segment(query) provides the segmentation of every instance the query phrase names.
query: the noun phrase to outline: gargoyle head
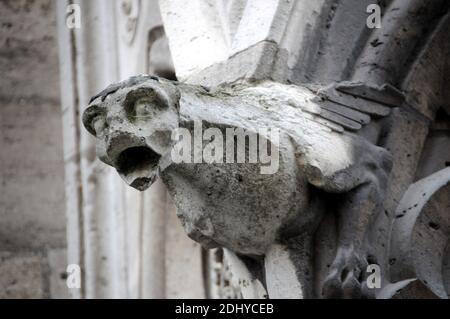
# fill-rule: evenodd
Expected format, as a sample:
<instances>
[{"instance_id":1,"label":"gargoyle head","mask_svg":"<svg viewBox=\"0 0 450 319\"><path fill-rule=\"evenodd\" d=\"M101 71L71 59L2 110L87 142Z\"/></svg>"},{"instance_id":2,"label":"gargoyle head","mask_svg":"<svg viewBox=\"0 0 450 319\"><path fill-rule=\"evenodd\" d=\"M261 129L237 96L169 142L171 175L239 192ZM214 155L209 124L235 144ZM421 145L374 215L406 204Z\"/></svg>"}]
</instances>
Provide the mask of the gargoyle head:
<instances>
[{"instance_id":1,"label":"gargoyle head","mask_svg":"<svg viewBox=\"0 0 450 319\"><path fill-rule=\"evenodd\" d=\"M175 85L170 81L150 76L140 75L110 86L99 94L93 97L83 115L83 123L87 130L97 138L97 156L105 163L114 167L127 184L141 191L147 189L155 180L161 168L161 163L172 148L171 131L178 127L179 109L178 105L179 94Z\"/></svg>"}]
</instances>

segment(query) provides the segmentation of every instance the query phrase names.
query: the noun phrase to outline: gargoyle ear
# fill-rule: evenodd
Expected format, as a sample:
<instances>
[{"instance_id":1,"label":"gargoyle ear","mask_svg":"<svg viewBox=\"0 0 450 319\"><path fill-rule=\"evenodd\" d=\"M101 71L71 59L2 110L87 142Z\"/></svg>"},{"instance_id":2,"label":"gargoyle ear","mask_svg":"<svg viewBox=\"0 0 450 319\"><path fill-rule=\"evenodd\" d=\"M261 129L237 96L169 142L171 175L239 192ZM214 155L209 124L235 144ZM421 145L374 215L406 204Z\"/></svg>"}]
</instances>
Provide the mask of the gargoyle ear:
<instances>
[{"instance_id":1,"label":"gargoyle ear","mask_svg":"<svg viewBox=\"0 0 450 319\"><path fill-rule=\"evenodd\" d=\"M167 81L167 80L163 82L160 81L160 86L161 86L163 90L167 100L170 106L174 106L178 111L179 109L179 102L181 95L179 89L176 84L172 81Z\"/></svg>"},{"instance_id":2,"label":"gargoyle ear","mask_svg":"<svg viewBox=\"0 0 450 319\"><path fill-rule=\"evenodd\" d=\"M82 116L82 121L84 126L88 131L90 133L95 136L96 136L96 132L94 126L93 127L95 120L98 116L104 116L104 110L100 107L97 105L92 105L87 108L84 112Z\"/></svg>"}]
</instances>

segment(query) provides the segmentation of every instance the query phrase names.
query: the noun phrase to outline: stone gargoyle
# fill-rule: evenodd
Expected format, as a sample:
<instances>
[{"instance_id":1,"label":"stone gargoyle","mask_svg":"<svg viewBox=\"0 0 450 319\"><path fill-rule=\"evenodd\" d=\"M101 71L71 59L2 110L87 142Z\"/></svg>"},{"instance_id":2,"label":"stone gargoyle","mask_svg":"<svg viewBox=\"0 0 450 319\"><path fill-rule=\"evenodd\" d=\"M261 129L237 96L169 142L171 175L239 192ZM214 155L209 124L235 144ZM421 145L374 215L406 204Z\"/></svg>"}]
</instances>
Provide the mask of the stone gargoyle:
<instances>
[{"instance_id":1,"label":"stone gargoyle","mask_svg":"<svg viewBox=\"0 0 450 319\"><path fill-rule=\"evenodd\" d=\"M177 208L177 213L188 235L207 248L224 247L246 258L259 258L272 244L287 242L303 233L313 235L324 214L332 210L338 217L336 250L320 290L312 295L322 297L334 297L345 291L351 291L350 295L370 297L370 293L365 292L364 275L368 262L362 243L370 220L381 211L388 175L392 165L389 153L383 148L376 145L377 134L371 134L370 123L389 114L390 106L394 106L398 92L389 87L367 89L357 83L343 83L327 87L304 87L268 81L235 83L212 88L187 84L143 74L112 85L91 99L90 104L83 115L83 122L88 131L97 137L97 156L105 163L114 167L127 184L141 191L146 190L159 176L167 187ZM269 173L261 173L265 163L259 162L229 163L220 155L214 162L194 161L173 161L174 131L183 128L195 135L195 124L200 122L206 128L218 129L225 136L226 129L241 129L256 135L271 148L271 155L278 154L276 171ZM324 198L329 195L336 200L334 207L330 207ZM262 132L279 131L276 140L271 134ZM376 95L385 97L384 102L371 97ZM212 141L211 135L203 143Z\"/></svg>"}]
</instances>

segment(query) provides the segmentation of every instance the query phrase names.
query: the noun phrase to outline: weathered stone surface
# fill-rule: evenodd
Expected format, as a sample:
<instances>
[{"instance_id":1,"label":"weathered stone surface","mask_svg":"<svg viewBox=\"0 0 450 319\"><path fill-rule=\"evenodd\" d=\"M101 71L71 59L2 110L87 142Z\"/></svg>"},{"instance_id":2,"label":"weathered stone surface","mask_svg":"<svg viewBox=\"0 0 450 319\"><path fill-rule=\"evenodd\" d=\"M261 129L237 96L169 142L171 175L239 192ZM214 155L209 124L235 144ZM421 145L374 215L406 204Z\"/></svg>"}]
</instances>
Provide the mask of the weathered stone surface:
<instances>
[{"instance_id":1,"label":"weathered stone surface","mask_svg":"<svg viewBox=\"0 0 450 319\"><path fill-rule=\"evenodd\" d=\"M227 249L224 249L225 271L221 276L228 276L228 278L221 278L223 282L229 280L229 282L225 282L222 284L226 285L225 290L226 292L228 289L228 295L221 295L220 298L234 298L257 299L265 299L269 297L266 289L263 285L260 278L255 277L255 275L243 261L243 260ZM236 291L236 287L240 287L240 291Z\"/></svg>"},{"instance_id":2,"label":"weathered stone surface","mask_svg":"<svg viewBox=\"0 0 450 319\"><path fill-rule=\"evenodd\" d=\"M66 232L64 205L64 176L63 143L59 94L58 57L56 18L56 1L49 0L35 1L0 1L0 117L0 294L0 298L66 298L65 282L60 276L67 264L64 254L53 254L54 251L63 250L66 244Z\"/></svg>"},{"instance_id":3,"label":"weathered stone surface","mask_svg":"<svg viewBox=\"0 0 450 319\"><path fill-rule=\"evenodd\" d=\"M268 295L271 299L297 299L312 298L311 283L306 281L305 278L298 279L297 274L299 273L298 269L310 267L309 260L306 259L304 265L298 265L290 258L288 248L280 245L273 245L266 254L265 259L266 280Z\"/></svg>"},{"instance_id":4,"label":"weathered stone surface","mask_svg":"<svg viewBox=\"0 0 450 319\"><path fill-rule=\"evenodd\" d=\"M44 260L40 254L15 254L7 252L2 252L0 255L0 298L13 298L17 299L26 298L43 298L47 296L46 291L44 273Z\"/></svg>"},{"instance_id":5,"label":"weathered stone surface","mask_svg":"<svg viewBox=\"0 0 450 319\"><path fill-rule=\"evenodd\" d=\"M196 298L201 299L205 298L205 287L203 283L202 273L192 270L202 269L203 258L202 247L197 243L186 237L184 231L180 222L176 215L176 208L172 202L168 200L168 205L166 213L167 215L165 248L166 249L165 270L166 294L166 298Z\"/></svg>"},{"instance_id":6,"label":"weathered stone surface","mask_svg":"<svg viewBox=\"0 0 450 319\"><path fill-rule=\"evenodd\" d=\"M448 294L445 287L446 283L443 266L446 261L445 256L450 230L448 187L446 185L450 183L450 168L446 168L412 184L406 192L397 209L393 226L390 249L390 274L392 282L399 281L418 277L437 297L448 298Z\"/></svg>"},{"instance_id":7,"label":"weathered stone surface","mask_svg":"<svg viewBox=\"0 0 450 319\"><path fill-rule=\"evenodd\" d=\"M1 146L0 175L2 176L0 184L0 250L11 250L20 248L61 247L65 246L65 222L63 180L63 167L61 125L59 104L58 63L56 40L55 6L53 1L30 2L26 1L2 1L0 5L2 24L0 30L0 72L3 76L0 80L0 114Z\"/></svg>"},{"instance_id":8,"label":"weathered stone surface","mask_svg":"<svg viewBox=\"0 0 450 319\"><path fill-rule=\"evenodd\" d=\"M66 272L68 263L67 262L67 251L64 247L63 249L52 249L47 252L47 275L49 279L49 293L51 298L60 299L70 298L70 290L67 285L67 274Z\"/></svg>"}]
</instances>

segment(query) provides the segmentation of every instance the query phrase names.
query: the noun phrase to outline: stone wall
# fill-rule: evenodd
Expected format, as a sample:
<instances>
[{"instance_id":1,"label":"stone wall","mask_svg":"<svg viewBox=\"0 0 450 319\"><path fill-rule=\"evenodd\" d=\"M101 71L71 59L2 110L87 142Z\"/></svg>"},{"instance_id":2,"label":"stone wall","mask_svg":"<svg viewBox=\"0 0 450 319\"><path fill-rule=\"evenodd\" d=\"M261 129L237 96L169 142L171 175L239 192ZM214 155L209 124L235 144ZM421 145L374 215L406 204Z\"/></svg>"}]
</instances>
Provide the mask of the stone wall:
<instances>
[{"instance_id":1,"label":"stone wall","mask_svg":"<svg viewBox=\"0 0 450 319\"><path fill-rule=\"evenodd\" d=\"M47 297L58 298L67 296L64 278L66 263L65 250L66 244L64 194L64 172L62 142L61 111L59 97L59 80L57 35L55 7L57 1L47 0L35 1L31 0L9 1L0 1L0 97L0 254L0 298L38 298Z\"/></svg>"}]
</instances>

